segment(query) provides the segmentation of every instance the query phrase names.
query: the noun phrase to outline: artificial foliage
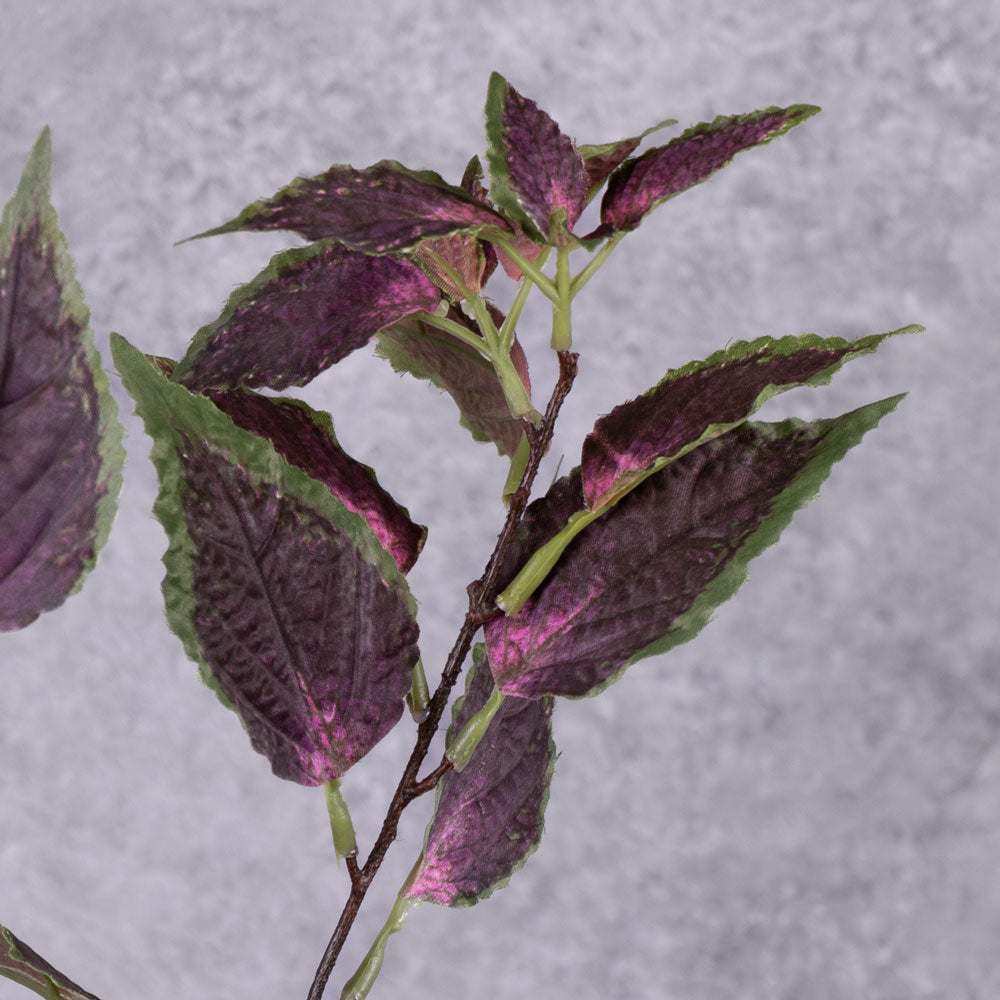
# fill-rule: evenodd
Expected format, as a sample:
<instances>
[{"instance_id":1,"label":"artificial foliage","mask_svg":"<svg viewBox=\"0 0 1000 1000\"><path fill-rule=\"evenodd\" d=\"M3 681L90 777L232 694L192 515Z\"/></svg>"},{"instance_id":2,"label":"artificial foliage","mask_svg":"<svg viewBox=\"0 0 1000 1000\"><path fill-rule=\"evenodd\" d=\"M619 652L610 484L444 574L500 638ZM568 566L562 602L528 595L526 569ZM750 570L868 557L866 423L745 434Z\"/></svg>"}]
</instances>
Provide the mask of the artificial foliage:
<instances>
[{"instance_id":1,"label":"artificial foliage","mask_svg":"<svg viewBox=\"0 0 1000 1000\"><path fill-rule=\"evenodd\" d=\"M558 700L601 693L630 666L694 637L746 578L750 560L774 542L848 451L898 405L901 395L869 403L830 419L765 423L750 419L769 397L794 387L826 385L846 362L875 352L888 336L918 331L915 325L852 340L812 334L738 342L667 373L645 393L599 417L581 443L580 464L540 492L534 481L581 360L572 348L572 315L576 297L618 245L658 206L707 179L741 152L783 136L820 110L804 104L715 118L639 153L640 145L675 122L666 120L628 138L579 145L535 102L494 72L487 87L485 158L473 156L458 183L387 160L360 169L343 164L292 182L197 238L239 231L290 230L309 242L277 254L194 337L180 360L161 357L154 344L111 334L113 364L145 427L160 488L153 510L168 534L163 591L167 620L200 672L277 777L325 789L335 852L345 862L347 899L307 995L318 1000L409 803L433 791L436 803L419 854L387 920L341 995L356 1000L372 992L393 936L420 902L467 907L506 885L539 845L556 756L551 720ZM111 526L122 466L121 430L48 194L49 138L43 131L0 227L0 629L23 628L79 588ZM372 343L375 355L450 396L473 440L492 445L511 465L496 494L506 517L482 576L467 586L470 605L454 645L431 690L420 655L417 601L406 579L428 534L380 484L374 470L339 447L332 417L283 392ZM375 844L358 847L348 809L350 782L368 752L398 724L414 728L414 743ZM0 928L0 973L48 998L95 1000L5 928ZM537 404L529 369L539 338L517 331L525 301L535 292L550 300L558 376L545 403ZM424 766L449 703L453 710L439 763ZM517 284L504 314L486 292L505 279ZM578 232L585 208L600 195L599 223ZM451 698L471 652L463 696Z\"/></svg>"}]
</instances>

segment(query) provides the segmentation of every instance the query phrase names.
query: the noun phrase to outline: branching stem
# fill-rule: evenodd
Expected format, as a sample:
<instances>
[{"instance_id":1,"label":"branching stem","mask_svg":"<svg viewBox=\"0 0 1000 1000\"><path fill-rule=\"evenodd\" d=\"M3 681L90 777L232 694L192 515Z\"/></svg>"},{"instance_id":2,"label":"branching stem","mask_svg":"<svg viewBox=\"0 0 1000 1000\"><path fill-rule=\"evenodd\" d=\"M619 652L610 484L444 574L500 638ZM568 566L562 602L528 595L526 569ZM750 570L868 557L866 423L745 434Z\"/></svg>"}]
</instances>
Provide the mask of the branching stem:
<instances>
[{"instance_id":1,"label":"branching stem","mask_svg":"<svg viewBox=\"0 0 1000 1000\"><path fill-rule=\"evenodd\" d=\"M476 633L483 623L499 612L494 603L498 586L498 573L524 512L541 460L548 448L558 414L576 376L578 356L570 351L559 351L560 373L541 424L529 430L531 454L519 487L512 495L507 517L482 576L468 586L469 604L464 621L448 658L438 686L430 700L427 716L419 726L417 740L388 808L380 833L363 867L359 868L355 857L346 858L351 880L351 890L335 929L320 962L308 994L308 1000L321 1000L328 980L367 892L397 834L401 813L411 801L434 787L451 765L445 760L421 782L417 778Z\"/></svg>"}]
</instances>

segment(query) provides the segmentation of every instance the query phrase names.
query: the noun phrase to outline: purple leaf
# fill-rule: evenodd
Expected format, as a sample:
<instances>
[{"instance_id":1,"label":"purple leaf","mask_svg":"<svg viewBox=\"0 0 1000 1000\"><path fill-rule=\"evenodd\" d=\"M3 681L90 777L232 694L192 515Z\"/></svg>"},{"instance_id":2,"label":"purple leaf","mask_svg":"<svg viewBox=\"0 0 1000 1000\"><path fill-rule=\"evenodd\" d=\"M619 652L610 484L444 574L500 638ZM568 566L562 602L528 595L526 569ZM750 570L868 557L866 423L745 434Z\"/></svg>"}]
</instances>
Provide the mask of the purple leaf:
<instances>
[{"instance_id":1,"label":"purple leaf","mask_svg":"<svg viewBox=\"0 0 1000 1000\"><path fill-rule=\"evenodd\" d=\"M0 975L9 979L51 1000L99 1000L94 995L86 991L65 976L5 927L0 926Z\"/></svg>"},{"instance_id":2,"label":"purple leaf","mask_svg":"<svg viewBox=\"0 0 1000 1000\"><path fill-rule=\"evenodd\" d=\"M362 170L345 165L333 165L324 173L312 178L298 178L268 199L254 202L228 223L191 238L197 238L237 231L293 230L310 240L333 239L351 248L374 255L406 249L422 241L458 232L473 232L487 226L507 228L501 216L461 188L448 184L434 171L412 171L394 161L384 160Z\"/></svg>"},{"instance_id":3,"label":"purple leaf","mask_svg":"<svg viewBox=\"0 0 1000 1000\"><path fill-rule=\"evenodd\" d=\"M406 573L412 568L423 546L427 529L412 522L406 509L399 505L378 483L374 470L351 457L339 446L329 414L313 409L302 401L285 398L267 397L245 389L209 392L209 398L239 426L270 441L280 455L326 486L349 509L361 515L384 547L392 554L401 572Z\"/></svg>"},{"instance_id":4,"label":"purple leaf","mask_svg":"<svg viewBox=\"0 0 1000 1000\"><path fill-rule=\"evenodd\" d=\"M648 212L664 201L704 180L729 162L736 153L779 137L821 110L812 105L794 105L784 109L773 107L740 116L719 116L713 121L690 128L666 145L649 150L637 158L625 161L611 176L601 204L601 226L587 237L611 236L616 231L635 229Z\"/></svg>"},{"instance_id":5,"label":"purple leaf","mask_svg":"<svg viewBox=\"0 0 1000 1000\"><path fill-rule=\"evenodd\" d=\"M50 200L50 138L46 128L36 142L15 195L4 210L0 230L0 542L0 631L23 628L81 587L110 531L122 478L123 433L89 326L89 316Z\"/></svg>"},{"instance_id":6,"label":"purple leaf","mask_svg":"<svg viewBox=\"0 0 1000 1000\"><path fill-rule=\"evenodd\" d=\"M583 444L582 471L586 504L591 511L607 505L655 466L679 456L708 439L722 433L748 417L773 395L795 387L825 385L847 360L874 352L887 337L923 329L914 326L849 342L840 338L823 339L815 335L739 342L701 361L667 373L663 380L640 397L620 405L599 419Z\"/></svg>"},{"instance_id":7,"label":"purple leaf","mask_svg":"<svg viewBox=\"0 0 1000 1000\"><path fill-rule=\"evenodd\" d=\"M281 457L269 441L240 428L210 400L166 379L156 365L120 337L113 337L112 348L119 372L154 443L151 455L160 477L160 493L153 509L169 535L164 585L168 621L202 671L202 676L239 715L256 750L269 758L274 774L309 786L338 778L380 740L400 718L418 654L415 605L397 565L365 520L338 500L327 487Z\"/></svg>"},{"instance_id":8,"label":"purple leaf","mask_svg":"<svg viewBox=\"0 0 1000 1000\"><path fill-rule=\"evenodd\" d=\"M552 699L505 699L464 771L447 773L440 782L435 812L427 831L421 866L403 895L448 906L472 905L505 885L537 847L543 828L543 819L555 758L555 749L551 736ZM447 740L453 740L468 720L485 704L494 686L481 644L474 651L474 664L467 679L465 696L456 703Z\"/></svg>"},{"instance_id":9,"label":"purple leaf","mask_svg":"<svg viewBox=\"0 0 1000 1000\"><path fill-rule=\"evenodd\" d=\"M486 104L487 152L493 201L507 217L519 223L526 233L537 241L549 242L552 212L560 207L568 216L567 228L571 228L582 212L590 185L584 162L570 138L561 132L558 125L532 101L523 97L500 75L494 71L490 79Z\"/></svg>"},{"instance_id":10,"label":"purple leaf","mask_svg":"<svg viewBox=\"0 0 1000 1000\"><path fill-rule=\"evenodd\" d=\"M462 423L478 441L492 441L502 455L513 455L527 426L525 418L513 418L499 381L491 363L471 347L454 337L417 319L409 319L379 332L376 353L389 360L396 372L408 372L418 378L426 379L451 395L459 409ZM511 353L512 361L529 395L530 385L526 356L515 338ZM478 326L458 308L452 307L447 317L478 334ZM493 318L499 326L504 318L498 312Z\"/></svg>"},{"instance_id":11,"label":"purple leaf","mask_svg":"<svg viewBox=\"0 0 1000 1000\"><path fill-rule=\"evenodd\" d=\"M581 696L598 692L633 662L691 639L710 619L715 607L730 597L747 577L747 562L776 541L796 510L812 500L833 465L902 398L893 397L829 420L806 423L792 419L778 424L746 423L699 447L649 477L585 529L569 545L546 580L517 614L495 618L486 625L485 636L493 677L504 694L533 698L549 694ZM580 473L577 469L529 507L521 532L503 567L501 582L508 582L530 553L556 534L584 504Z\"/></svg>"},{"instance_id":12,"label":"purple leaf","mask_svg":"<svg viewBox=\"0 0 1000 1000\"><path fill-rule=\"evenodd\" d=\"M377 331L416 311L433 311L440 300L440 293L417 265L408 260L365 255L328 241L274 255L268 267L248 284L235 290L219 319L198 331L173 378L194 391L242 386L278 389L304 384L331 365L367 343Z\"/></svg>"},{"instance_id":13,"label":"purple leaf","mask_svg":"<svg viewBox=\"0 0 1000 1000\"><path fill-rule=\"evenodd\" d=\"M583 159L588 179L588 201L613 171L635 151L646 136L665 127L676 124L676 119L667 119L647 129L638 135L599 145L582 145L576 148Z\"/></svg>"}]
</instances>

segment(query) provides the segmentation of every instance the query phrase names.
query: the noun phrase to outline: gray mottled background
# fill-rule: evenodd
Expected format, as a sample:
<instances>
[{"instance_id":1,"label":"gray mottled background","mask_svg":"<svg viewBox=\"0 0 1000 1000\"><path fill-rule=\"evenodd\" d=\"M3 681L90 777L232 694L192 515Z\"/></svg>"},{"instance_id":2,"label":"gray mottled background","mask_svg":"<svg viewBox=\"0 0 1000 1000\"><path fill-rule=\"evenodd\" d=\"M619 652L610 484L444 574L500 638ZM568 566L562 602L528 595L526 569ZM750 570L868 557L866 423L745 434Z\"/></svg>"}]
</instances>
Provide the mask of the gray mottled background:
<instances>
[{"instance_id":1,"label":"gray mottled background","mask_svg":"<svg viewBox=\"0 0 1000 1000\"><path fill-rule=\"evenodd\" d=\"M553 450L572 463L595 415L646 388L666 370L741 338L803 332L855 336L922 322L927 334L890 341L876 357L851 364L829 388L787 394L761 415L830 415L908 389L910 398L849 457L702 636L664 659L644 662L600 698L559 705L557 769L542 847L509 887L470 911L422 907L393 943L375 997L588 1000L993 1000L1000 995L1000 698L996 393L1000 382L997 64L1000 12L989 0L561 2L158 0L4 0L0 29L0 180L5 200L42 125L53 128L54 196L105 357L111 329L153 352L173 355L284 242L281 235L233 236L171 248L299 174L390 157L455 178L483 142L481 113L489 70L497 68L581 142L605 142L672 115L685 124L772 104L817 102L825 112L781 141L751 153L648 218L577 301L582 372ZM162 618L159 590L165 537L150 513L155 487L146 441L114 377L127 419L129 459L116 529L84 591L22 632L0 637L0 920L104 1000L301 999L345 895L345 874L334 866L321 792L278 781L198 677ZM361 351L308 387L307 398L333 412L341 439L431 530L413 576L428 669L441 664L498 524L503 462L462 432L449 401ZM371 842L413 734L405 723L344 781L363 845ZM418 848L430 803L413 807L331 985L332 998L369 944ZM542 397L551 378L546 310L536 305L521 325ZM0 998L22 995L4 980Z\"/></svg>"}]
</instances>

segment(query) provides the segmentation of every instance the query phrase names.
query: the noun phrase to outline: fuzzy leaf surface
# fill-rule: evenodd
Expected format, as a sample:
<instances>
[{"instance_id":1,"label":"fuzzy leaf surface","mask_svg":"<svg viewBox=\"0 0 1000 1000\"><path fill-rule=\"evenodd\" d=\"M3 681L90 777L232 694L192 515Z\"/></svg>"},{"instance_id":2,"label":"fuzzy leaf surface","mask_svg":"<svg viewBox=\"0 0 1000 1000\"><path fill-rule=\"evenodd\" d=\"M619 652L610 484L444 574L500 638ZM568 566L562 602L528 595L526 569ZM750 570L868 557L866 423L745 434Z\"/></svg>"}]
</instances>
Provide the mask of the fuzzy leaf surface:
<instances>
[{"instance_id":1,"label":"fuzzy leaf surface","mask_svg":"<svg viewBox=\"0 0 1000 1000\"><path fill-rule=\"evenodd\" d=\"M583 444L581 465L586 506L593 511L606 505L657 464L667 462L746 419L772 396L795 387L825 385L847 360L874 352L885 339L896 334L920 331L920 327L913 326L849 342L841 338L821 338L815 335L774 339L766 337L750 342L738 342L706 359L669 372L656 386L634 400L622 404L598 420Z\"/></svg>"},{"instance_id":2,"label":"fuzzy leaf surface","mask_svg":"<svg viewBox=\"0 0 1000 1000\"><path fill-rule=\"evenodd\" d=\"M421 867L403 895L448 906L470 906L504 886L539 844L556 752L551 733L552 698L526 699L506 697L467 766L460 772L449 772L441 779L435 811L427 831ZM474 664L467 679L465 696L456 703L447 739L453 740L473 715L484 706L494 686L482 644L474 649Z\"/></svg>"},{"instance_id":3,"label":"fuzzy leaf surface","mask_svg":"<svg viewBox=\"0 0 1000 1000\"><path fill-rule=\"evenodd\" d=\"M242 386L280 389L303 384L366 343L379 330L418 310L434 311L441 293L413 261L388 257L373 257L327 241L275 254L267 268L233 293L220 317L197 333L173 378L194 391Z\"/></svg>"},{"instance_id":4,"label":"fuzzy leaf surface","mask_svg":"<svg viewBox=\"0 0 1000 1000\"><path fill-rule=\"evenodd\" d=\"M111 529L124 465L123 432L89 325L89 315L49 196L51 150L48 130L43 130L33 149L16 192L5 208L0 223L0 631L23 628L45 611L54 609L82 585Z\"/></svg>"},{"instance_id":5,"label":"fuzzy leaf surface","mask_svg":"<svg viewBox=\"0 0 1000 1000\"><path fill-rule=\"evenodd\" d=\"M552 212L558 208L565 209L568 218L567 225L570 229L583 210L590 184L586 167L572 140L563 133L551 117L517 91L499 74L494 72L490 79L486 104L487 154L493 202L510 218L517 221L532 238L548 242Z\"/></svg>"},{"instance_id":6,"label":"fuzzy leaf surface","mask_svg":"<svg viewBox=\"0 0 1000 1000\"><path fill-rule=\"evenodd\" d=\"M157 365L118 336L111 343L119 372L153 441L151 456L160 478L160 492L153 510L169 534L164 591L168 621L202 671L202 676L239 715L255 749L269 758L274 774L309 786L338 778L384 736L399 719L418 654L414 601L395 561L365 521L334 496L328 487L284 459L269 441L239 427L209 399L166 379Z\"/></svg>"},{"instance_id":7,"label":"fuzzy leaf surface","mask_svg":"<svg viewBox=\"0 0 1000 1000\"><path fill-rule=\"evenodd\" d=\"M583 159L588 178L589 192L588 199L593 196L595 188L599 188L615 169L621 165L638 147L646 136L665 127L677 124L676 119L667 119L647 129L638 135L607 143L577 146L577 151Z\"/></svg>"},{"instance_id":8,"label":"fuzzy leaf surface","mask_svg":"<svg viewBox=\"0 0 1000 1000\"><path fill-rule=\"evenodd\" d=\"M486 625L485 636L493 677L503 693L532 698L548 694L579 696L596 693L634 662L689 640L708 623L715 608L731 596L748 576L748 561L777 540L797 509L812 501L833 465L903 398L899 395L828 420L745 423L693 450L646 479L576 536L545 581L516 615L498 616ZM528 555L555 534L584 503L579 468L554 484L547 495L530 506L519 536L503 567L502 582L509 581Z\"/></svg>"},{"instance_id":9,"label":"fuzzy leaf surface","mask_svg":"<svg viewBox=\"0 0 1000 1000\"><path fill-rule=\"evenodd\" d=\"M6 928L0 925L0 974L50 1000L99 1000L94 995L84 990L59 971Z\"/></svg>"},{"instance_id":10,"label":"fuzzy leaf surface","mask_svg":"<svg viewBox=\"0 0 1000 1000\"><path fill-rule=\"evenodd\" d=\"M501 454L513 456L527 425L526 419L512 417L500 383L490 362L470 346L445 332L413 317L382 331L377 336L377 354L389 360L396 372L407 372L419 378L428 380L451 396L459 409L461 422L477 441L493 442ZM530 389L527 360L517 339L512 344L511 359L529 395ZM478 326L458 308L452 307L447 317L478 333ZM499 326L503 316L495 316Z\"/></svg>"},{"instance_id":11,"label":"fuzzy leaf surface","mask_svg":"<svg viewBox=\"0 0 1000 1000\"><path fill-rule=\"evenodd\" d=\"M407 249L422 241L460 232L472 232L487 226L506 228L506 223L497 213L459 187L447 183L435 171L413 171L392 160L384 160L362 170L338 163L319 176L297 179L270 198L251 203L234 219L195 238L237 231L293 230L310 240L333 239L362 253L379 254Z\"/></svg>"},{"instance_id":12,"label":"fuzzy leaf surface","mask_svg":"<svg viewBox=\"0 0 1000 1000\"><path fill-rule=\"evenodd\" d=\"M647 213L664 201L704 180L724 166L739 152L775 139L818 112L819 108L809 105L795 105L785 108L771 107L744 115L717 117L714 121L692 127L664 146L653 148L634 159L626 161L611 174L601 205L601 225L590 236L608 236L618 231L635 229Z\"/></svg>"}]
</instances>

